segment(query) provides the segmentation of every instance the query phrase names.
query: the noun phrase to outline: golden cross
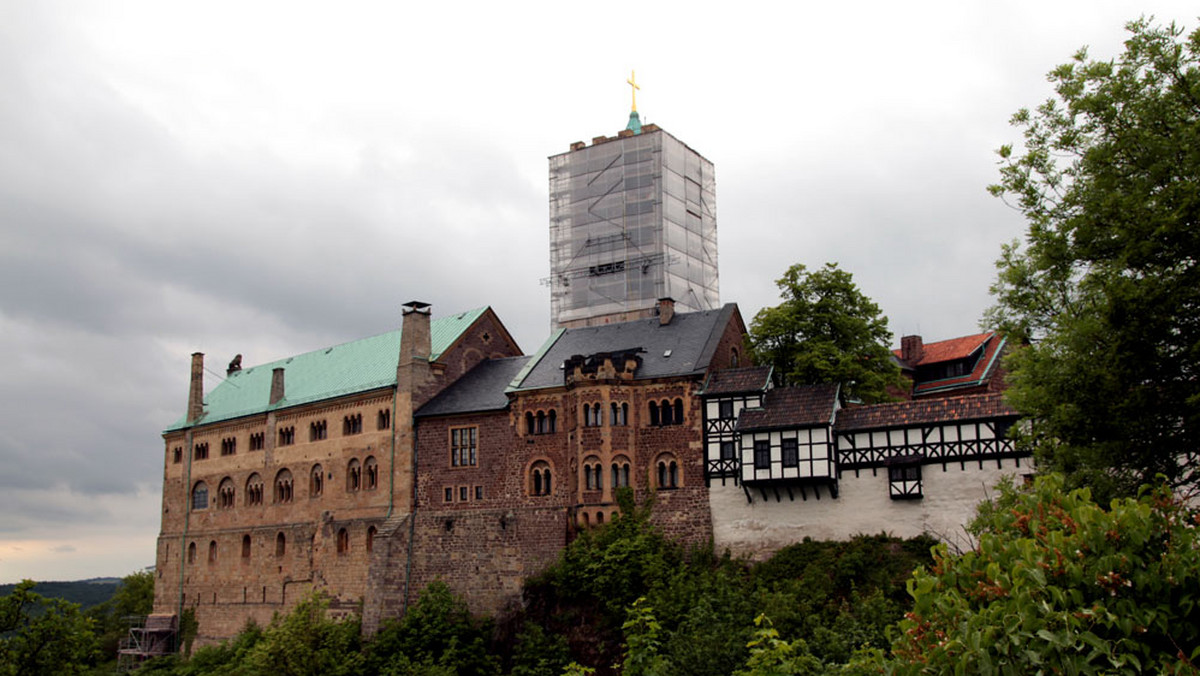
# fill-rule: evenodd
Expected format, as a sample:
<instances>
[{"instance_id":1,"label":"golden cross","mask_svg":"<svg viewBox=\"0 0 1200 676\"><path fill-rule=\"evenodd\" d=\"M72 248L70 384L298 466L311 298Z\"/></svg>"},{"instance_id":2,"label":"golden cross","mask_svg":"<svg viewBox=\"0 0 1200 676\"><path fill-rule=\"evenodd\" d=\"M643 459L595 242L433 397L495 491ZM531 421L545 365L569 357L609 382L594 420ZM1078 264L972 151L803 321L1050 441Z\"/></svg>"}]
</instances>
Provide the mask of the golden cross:
<instances>
[{"instance_id":1,"label":"golden cross","mask_svg":"<svg viewBox=\"0 0 1200 676\"><path fill-rule=\"evenodd\" d=\"M631 76L626 82L631 86L632 102L631 112L637 112L636 103L636 91L641 89L635 82L634 70L631 70Z\"/></svg>"}]
</instances>

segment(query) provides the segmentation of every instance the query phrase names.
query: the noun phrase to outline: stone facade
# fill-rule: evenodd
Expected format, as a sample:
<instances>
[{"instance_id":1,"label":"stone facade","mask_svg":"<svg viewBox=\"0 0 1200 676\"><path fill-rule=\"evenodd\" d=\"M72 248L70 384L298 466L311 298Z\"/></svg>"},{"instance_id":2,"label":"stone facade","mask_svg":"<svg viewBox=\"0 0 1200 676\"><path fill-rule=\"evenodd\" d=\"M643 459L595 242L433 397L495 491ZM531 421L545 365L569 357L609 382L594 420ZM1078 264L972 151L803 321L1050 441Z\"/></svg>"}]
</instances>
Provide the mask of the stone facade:
<instances>
[{"instance_id":1,"label":"stone facade","mask_svg":"<svg viewBox=\"0 0 1200 676\"><path fill-rule=\"evenodd\" d=\"M361 613L367 634L403 612L429 583L442 579L477 613L494 613L519 602L522 580L543 570L580 531L609 522L620 514L617 492L627 487L640 504L652 499L651 521L674 540L760 558L803 537L840 538L886 530L898 536L928 532L951 540L997 479L1029 466L1000 439L1011 413L995 398L951 399L845 410L853 430L835 429L836 387L770 396L769 369L746 368L744 325L734 305L718 311L674 314L668 304L651 319L558 332L532 357L524 357L491 310L431 321L427 305L410 303L398 342L394 381L380 385L375 375L359 375L370 339L235 373L200 403L196 381L204 365L197 355L188 416L164 434L165 452L162 530L158 545L155 613L195 609L202 643L233 636L250 620L263 624L316 589L330 596L332 613ZM783 445L779 425L825 425L821 440L830 445L822 477L757 468L753 439L768 439L775 455ZM897 501L888 463L915 453L955 453L961 446L964 457L925 461L924 489ZM954 420L954 443L931 445L929 427ZM249 391L262 392L261 410L242 414ZM912 446L895 420L906 420L925 446ZM803 453L815 452L817 436L807 432ZM345 385L356 377L370 388ZM323 363L345 353L350 361Z\"/></svg>"}]
</instances>

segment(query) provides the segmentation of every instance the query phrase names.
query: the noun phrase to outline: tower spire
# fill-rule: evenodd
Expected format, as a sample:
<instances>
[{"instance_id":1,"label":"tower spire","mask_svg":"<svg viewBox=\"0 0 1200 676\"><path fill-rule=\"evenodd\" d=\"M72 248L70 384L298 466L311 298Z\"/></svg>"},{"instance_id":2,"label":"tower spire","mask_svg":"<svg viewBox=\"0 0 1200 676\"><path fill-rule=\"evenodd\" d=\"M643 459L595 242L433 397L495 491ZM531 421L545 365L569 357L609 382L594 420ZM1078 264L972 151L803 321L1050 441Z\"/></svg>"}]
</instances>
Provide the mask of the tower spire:
<instances>
[{"instance_id":1,"label":"tower spire","mask_svg":"<svg viewBox=\"0 0 1200 676\"><path fill-rule=\"evenodd\" d=\"M636 92L641 88L636 84L635 71L631 69L631 75L627 82L631 87L631 93L632 99L630 116L626 129L631 131L635 134L641 134L641 126L640 117L637 110L636 101Z\"/></svg>"}]
</instances>

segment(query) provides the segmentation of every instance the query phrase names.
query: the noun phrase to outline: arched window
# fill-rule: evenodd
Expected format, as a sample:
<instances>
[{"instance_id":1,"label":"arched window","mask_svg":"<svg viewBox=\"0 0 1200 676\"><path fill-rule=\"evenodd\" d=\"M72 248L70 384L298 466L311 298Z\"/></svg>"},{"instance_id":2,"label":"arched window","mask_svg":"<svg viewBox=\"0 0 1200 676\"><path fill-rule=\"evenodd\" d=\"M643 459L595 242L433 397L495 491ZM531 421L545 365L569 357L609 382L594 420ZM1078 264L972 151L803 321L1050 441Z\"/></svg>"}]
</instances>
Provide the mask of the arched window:
<instances>
[{"instance_id":1,"label":"arched window","mask_svg":"<svg viewBox=\"0 0 1200 676\"><path fill-rule=\"evenodd\" d=\"M217 544L215 540L211 540L209 544L208 553L208 562L211 564L217 562L218 551Z\"/></svg>"},{"instance_id":2,"label":"arched window","mask_svg":"<svg viewBox=\"0 0 1200 676\"><path fill-rule=\"evenodd\" d=\"M310 483L309 490L310 498L320 497L323 493L324 475L323 467L319 464L314 464L310 472Z\"/></svg>"},{"instance_id":3,"label":"arched window","mask_svg":"<svg viewBox=\"0 0 1200 676\"><path fill-rule=\"evenodd\" d=\"M730 365L733 369L739 366L739 353L737 347L731 349L730 356Z\"/></svg>"},{"instance_id":4,"label":"arched window","mask_svg":"<svg viewBox=\"0 0 1200 676\"><path fill-rule=\"evenodd\" d=\"M590 522L588 513L584 512L582 515L582 522L584 527L590 526Z\"/></svg>"},{"instance_id":5,"label":"arched window","mask_svg":"<svg viewBox=\"0 0 1200 676\"><path fill-rule=\"evenodd\" d=\"M377 531L376 526L372 526L367 529L366 544L366 552L373 552L373 542L375 538Z\"/></svg>"},{"instance_id":6,"label":"arched window","mask_svg":"<svg viewBox=\"0 0 1200 676\"><path fill-rule=\"evenodd\" d=\"M218 505L220 509L232 509L235 505L235 496L236 490L232 479L226 476L219 485L218 494Z\"/></svg>"},{"instance_id":7,"label":"arched window","mask_svg":"<svg viewBox=\"0 0 1200 676\"><path fill-rule=\"evenodd\" d=\"M350 546L348 531L344 528L340 528L337 534L336 543L337 554L345 554L349 552Z\"/></svg>"},{"instance_id":8,"label":"arched window","mask_svg":"<svg viewBox=\"0 0 1200 676\"><path fill-rule=\"evenodd\" d=\"M263 481L261 477L258 473L252 473L247 480L245 494L246 492L245 502L247 506L261 505L263 502Z\"/></svg>"},{"instance_id":9,"label":"arched window","mask_svg":"<svg viewBox=\"0 0 1200 676\"><path fill-rule=\"evenodd\" d=\"M274 502L278 504L290 503L292 501L294 488L292 475L288 469L284 468L279 471L276 476L274 486Z\"/></svg>"},{"instance_id":10,"label":"arched window","mask_svg":"<svg viewBox=\"0 0 1200 676\"><path fill-rule=\"evenodd\" d=\"M657 402L651 401L649 404L649 424L652 426L657 426L661 424L659 408Z\"/></svg>"},{"instance_id":11,"label":"arched window","mask_svg":"<svg viewBox=\"0 0 1200 676\"><path fill-rule=\"evenodd\" d=\"M556 411L553 409L551 409L548 414L547 418L548 422L547 428L547 432L552 434L556 432Z\"/></svg>"},{"instance_id":12,"label":"arched window","mask_svg":"<svg viewBox=\"0 0 1200 676\"><path fill-rule=\"evenodd\" d=\"M613 488L629 487L630 483L630 461L624 456L617 456L611 465L611 484Z\"/></svg>"},{"instance_id":13,"label":"arched window","mask_svg":"<svg viewBox=\"0 0 1200 676\"><path fill-rule=\"evenodd\" d=\"M275 555L278 559L284 557L286 553L286 536L282 531L277 534L275 545Z\"/></svg>"},{"instance_id":14,"label":"arched window","mask_svg":"<svg viewBox=\"0 0 1200 676\"><path fill-rule=\"evenodd\" d=\"M660 409L660 424L664 426L673 424L673 410L670 404L669 400L664 399L659 403Z\"/></svg>"},{"instance_id":15,"label":"arched window","mask_svg":"<svg viewBox=\"0 0 1200 676\"><path fill-rule=\"evenodd\" d=\"M194 486L192 492L192 510L202 510L207 509L209 502L208 488L205 482L199 480Z\"/></svg>"},{"instance_id":16,"label":"arched window","mask_svg":"<svg viewBox=\"0 0 1200 676\"><path fill-rule=\"evenodd\" d=\"M593 455L584 460L585 484L587 490L602 490L603 471L599 459Z\"/></svg>"},{"instance_id":17,"label":"arched window","mask_svg":"<svg viewBox=\"0 0 1200 676\"><path fill-rule=\"evenodd\" d=\"M532 465L530 475L530 494L534 496L543 496L552 494L551 476L550 465L545 461L539 460Z\"/></svg>"},{"instance_id":18,"label":"arched window","mask_svg":"<svg viewBox=\"0 0 1200 676\"><path fill-rule=\"evenodd\" d=\"M661 489L674 489L679 487L679 475L678 464L674 457L669 454L661 455L656 463L657 487Z\"/></svg>"},{"instance_id":19,"label":"arched window","mask_svg":"<svg viewBox=\"0 0 1200 676\"><path fill-rule=\"evenodd\" d=\"M628 404L624 402L620 404L613 402L610 407L610 424L613 426L627 426Z\"/></svg>"},{"instance_id":20,"label":"arched window","mask_svg":"<svg viewBox=\"0 0 1200 676\"><path fill-rule=\"evenodd\" d=\"M346 436L358 434L363 431L362 421L362 417L361 413L345 416L343 420L343 435Z\"/></svg>"},{"instance_id":21,"label":"arched window","mask_svg":"<svg viewBox=\"0 0 1200 676\"><path fill-rule=\"evenodd\" d=\"M390 422L391 414L390 410L380 410L377 415L377 430L385 430L390 429Z\"/></svg>"},{"instance_id":22,"label":"arched window","mask_svg":"<svg viewBox=\"0 0 1200 676\"><path fill-rule=\"evenodd\" d=\"M249 559L251 555L251 537L247 534L242 537L242 559Z\"/></svg>"},{"instance_id":23,"label":"arched window","mask_svg":"<svg viewBox=\"0 0 1200 676\"><path fill-rule=\"evenodd\" d=\"M534 415L532 412L526 412L525 416L526 426L526 432L528 435L532 435L536 433L536 429Z\"/></svg>"},{"instance_id":24,"label":"arched window","mask_svg":"<svg viewBox=\"0 0 1200 676\"><path fill-rule=\"evenodd\" d=\"M195 563L196 559L196 554L197 550L195 542L191 542L188 547L187 560L188 563Z\"/></svg>"},{"instance_id":25,"label":"arched window","mask_svg":"<svg viewBox=\"0 0 1200 676\"><path fill-rule=\"evenodd\" d=\"M597 512L596 517L596 521L597 525L599 525L603 524L605 520L604 517L604 513L602 512Z\"/></svg>"},{"instance_id":26,"label":"arched window","mask_svg":"<svg viewBox=\"0 0 1200 676\"><path fill-rule=\"evenodd\" d=\"M537 427L537 434L543 434L547 432L547 420L545 412L539 410L536 417Z\"/></svg>"},{"instance_id":27,"label":"arched window","mask_svg":"<svg viewBox=\"0 0 1200 676\"><path fill-rule=\"evenodd\" d=\"M673 418L674 424L683 424L684 420L682 399L676 398L674 402L674 414Z\"/></svg>"},{"instance_id":28,"label":"arched window","mask_svg":"<svg viewBox=\"0 0 1200 676\"><path fill-rule=\"evenodd\" d=\"M362 473L361 464L357 458L352 458L347 465L347 478L346 491L351 492L358 491L361 487Z\"/></svg>"},{"instance_id":29,"label":"arched window","mask_svg":"<svg viewBox=\"0 0 1200 676\"><path fill-rule=\"evenodd\" d=\"M368 456L364 462L365 486L366 490L374 490L378 487L379 475L378 463L373 456Z\"/></svg>"}]
</instances>

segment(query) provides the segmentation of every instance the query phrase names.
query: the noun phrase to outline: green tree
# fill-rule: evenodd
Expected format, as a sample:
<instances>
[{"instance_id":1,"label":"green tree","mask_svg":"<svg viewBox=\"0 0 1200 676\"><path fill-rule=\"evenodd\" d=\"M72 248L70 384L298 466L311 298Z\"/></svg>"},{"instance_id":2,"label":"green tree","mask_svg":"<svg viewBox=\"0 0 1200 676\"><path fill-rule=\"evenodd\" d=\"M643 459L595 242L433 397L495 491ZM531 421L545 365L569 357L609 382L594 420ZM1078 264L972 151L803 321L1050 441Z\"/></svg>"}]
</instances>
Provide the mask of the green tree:
<instances>
[{"instance_id":1,"label":"green tree","mask_svg":"<svg viewBox=\"0 0 1200 676\"><path fill-rule=\"evenodd\" d=\"M1034 111L1020 110L1011 122L1023 130L1024 150L1001 147L1000 182L989 189L1023 212L1029 223L1024 243L1006 246L998 263L999 277L992 289L997 301L985 320L1021 342L1032 341L1008 360L1011 403L1037 422L1023 434L1038 450L1041 465L1067 473L1069 486L1090 485L1098 496L1133 495L1139 486L1161 473L1175 486L1200 487L1200 66L1200 30L1183 39L1182 29L1141 20L1130 23L1124 52L1114 61L1091 60L1084 49L1048 75L1056 94Z\"/></svg>"},{"instance_id":2,"label":"green tree","mask_svg":"<svg viewBox=\"0 0 1200 676\"><path fill-rule=\"evenodd\" d=\"M499 661L489 650L488 640L492 627L490 621L473 619L465 602L454 595L447 584L436 580L422 591L416 603L411 606L402 618L387 623L375 636L368 648L367 663L368 672L390 674L433 674L441 672L471 676L487 676L499 673Z\"/></svg>"},{"instance_id":3,"label":"green tree","mask_svg":"<svg viewBox=\"0 0 1200 676\"><path fill-rule=\"evenodd\" d=\"M91 619L84 616L77 605L57 599L47 599L32 591L35 582L26 580L16 586L10 594L0 598L0 676L31 676L81 673L92 656L95 642Z\"/></svg>"},{"instance_id":4,"label":"green tree","mask_svg":"<svg viewBox=\"0 0 1200 676\"><path fill-rule=\"evenodd\" d=\"M359 623L356 617L342 620L331 619L327 615L329 599L318 592L313 592L310 596L299 603L287 615L277 615L246 652L240 666L241 673L268 676L295 676L344 675L360 673L363 665L363 657L360 651ZM195 660L202 655L198 650Z\"/></svg>"},{"instance_id":5,"label":"green tree","mask_svg":"<svg viewBox=\"0 0 1200 676\"><path fill-rule=\"evenodd\" d=\"M94 620L98 637L97 642L98 660L102 662L116 660L119 641L127 636L130 624L126 618L149 615L152 611L154 587L153 573L146 571L141 571L125 576L110 599L87 610L85 614Z\"/></svg>"},{"instance_id":6,"label":"green tree","mask_svg":"<svg viewBox=\"0 0 1200 676\"><path fill-rule=\"evenodd\" d=\"M930 570L918 569L908 584L915 606L900 624L888 658L878 651L865 663L887 673L906 674L934 673L1007 674L1046 673L1075 674L1199 673L1194 665L1200 654L1200 534L1197 515L1175 498L1167 486L1144 490L1140 497L1115 500L1107 510L1096 504L1087 489L1064 492L1061 474L1037 478L1031 490L1004 485L995 504L984 508L972 528L979 542L975 550L955 557L939 544Z\"/></svg>"},{"instance_id":7,"label":"green tree","mask_svg":"<svg viewBox=\"0 0 1200 676\"><path fill-rule=\"evenodd\" d=\"M840 383L844 398L869 402L888 401L887 387L901 384L900 373L887 347L893 336L878 306L858 289L849 272L839 269L835 263L828 263L821 269L810 273L803 264L792 265L776 283L784 300L780 305L760 310L753 319L750 329L750 349L756 363L773 366L777 385L796 385Z\"/></svg>"}]
</instances>

